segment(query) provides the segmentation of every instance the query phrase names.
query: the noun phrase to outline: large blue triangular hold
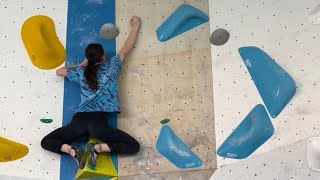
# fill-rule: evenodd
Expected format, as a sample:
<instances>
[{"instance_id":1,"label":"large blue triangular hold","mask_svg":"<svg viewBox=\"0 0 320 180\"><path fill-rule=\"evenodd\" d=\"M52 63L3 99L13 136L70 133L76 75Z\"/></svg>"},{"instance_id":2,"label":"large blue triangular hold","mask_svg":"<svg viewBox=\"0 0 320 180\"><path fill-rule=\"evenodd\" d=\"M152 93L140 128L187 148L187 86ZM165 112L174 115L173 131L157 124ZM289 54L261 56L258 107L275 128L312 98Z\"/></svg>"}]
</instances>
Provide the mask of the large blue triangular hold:
<instances>
[{"instance_id":1,"label":"large blue triangular hold","mask_svg":"<svg viewBox=\"0 0 320 180\"><path fill-rule=\"evenodd\" d=\"M239 48L239 52L253 80L270 114L273 118L277 117L287 104L296 92L296 88L295 83L292 77L284 70L271 58L263 51L256 47L243 47Z\"/></svg>"},{"instance_id":2,"label":"large blue triangular hold","mask_svg":"<svg viewBox=\"0 0 320 180\"><path fill-rule=\"evenodd\" d=\"M272 136L274 132L274 128L268 115L263 105L259 104L260 105L255 106L251 111L240 124L222 144L217 151L218 155L229 158L238 159L242 159L247 157L251 154L263 144Z\"/></svg>"},{"instance_id":3,"label":"large blue triangular hold","mask_svg":"<svg viewBox=\"0 0 320 180\"><path fill-rule=\"evenodd\" d=\"M204 13L198 9L192 6L186 4L182 4L177 8L175 12L170 15L161 25L157 30L157 36L159 41L162 42L166 41L180 34L185 32L206 22L209 20L208 16Z\"/></svg>"},{"instance_id":4,"label":"large blue triangular hold","mask_svg":"<svg viewBox=\"0 0 320 180\"><path fill-rule=\"evenodd\" d=\"M164 125L161 130L156 146L156 148L160 154L161 154L179 168L183 169L188 168L194 168L202 166L202 162L191 150L174 132L168 125Z\"/></svg>"}]
</instances>

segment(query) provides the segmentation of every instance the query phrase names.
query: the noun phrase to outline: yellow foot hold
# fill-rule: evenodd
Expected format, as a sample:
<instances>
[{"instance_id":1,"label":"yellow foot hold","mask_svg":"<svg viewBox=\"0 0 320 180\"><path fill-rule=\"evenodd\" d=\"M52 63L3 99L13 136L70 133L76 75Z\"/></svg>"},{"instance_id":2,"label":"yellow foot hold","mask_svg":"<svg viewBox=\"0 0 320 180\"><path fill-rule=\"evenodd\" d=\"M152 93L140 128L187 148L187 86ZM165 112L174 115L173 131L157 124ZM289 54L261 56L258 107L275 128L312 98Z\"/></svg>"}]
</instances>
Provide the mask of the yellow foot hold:
<instances>
[{"instance_id":1,"label":"yellow foot hold","mask_svg":"<svg viewBox=\"0 0 320 180\"><path fill-rule=\"evenodd\" d=\"M97 162L96 170L92 170L88 165L88 154L87 150L84 154L86 161L85 167L83 169L79 169L76 176L76 179L98 178L112 178L112 180L117 180L117 176L118 176L117 172L110 155L109 153L100 153L96 160ZM94 144L98 143L102 143L101 141L91 138L88 143L94 143Z\"/></svg>"},{"instance_id":2,"label":"yellow foot hold","mask_svg":"<svg viewBox=\"0 0 320 180\"><path fill-rule=\"evenodd\" d=\"M7 139L0 137L0 162L7 162L16 160L21 158L27 155L29 151L28 147L24 145Z\"/></svg>"},{"instance_id":3,"label":"yellow foot hold","mask_svg":"<svg viewBox=\"0 0 320 180\"><path fill-rule=\"evenodd\" d=\"M42 16L38 15L39 16L34 16L30 18L25 21L22 27L21 32L22 39L28 54L30 58L32 63L38 68L46 70L53 69L61 65L65 61L66 57L66 52L63 46L57 37L55 29L55 25L52 19L46 16Z\"/></svg>"}]
</instances>

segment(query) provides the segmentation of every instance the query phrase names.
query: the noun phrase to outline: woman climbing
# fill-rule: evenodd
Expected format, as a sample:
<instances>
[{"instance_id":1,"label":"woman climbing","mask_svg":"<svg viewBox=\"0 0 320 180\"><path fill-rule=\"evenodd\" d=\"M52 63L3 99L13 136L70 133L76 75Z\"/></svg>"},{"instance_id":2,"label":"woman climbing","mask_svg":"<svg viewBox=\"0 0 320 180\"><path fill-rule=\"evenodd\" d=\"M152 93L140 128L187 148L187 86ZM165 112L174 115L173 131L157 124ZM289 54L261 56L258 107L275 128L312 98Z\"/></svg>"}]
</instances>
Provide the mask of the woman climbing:
<instances>
[{"instance_id":1,"label":"woman climbing","mask_svg":"<svg viewBox=\"0 0 320 180\"><path fill-rule=\"evenodd\" d=\"M81 102L77 111L74 115L70 124L55 130L43 138L40 145L45 149L60 154L68 154L74 158L78 164L79 168L83 168L85 163L83 156L84 150L80 147L75 147L70 145L71 142L82 137L86 137L95 138L103 142L102 144L87 144L87 149L89 156L89 167L96 168L96 158L100 152L111 152L119 154L132 154L137 153L140 149L139 143L132 137L126 133L118 129L108 127L106 119L109 113L120 113L120 108L117 87L117 81L119 72L121 68L121 64L125 59L134 46L140 25L140 17L133 16L130 23L132 28L130 33L123 47L119 53L107 61L103 47L99 44L92 44L88 45L85 51L85 55L86 59L80 64L72 67L64 67L57 70L56 73L59 76L66 77L71 81L79 83L81 88Z\"/></svg>"}]
</instances>

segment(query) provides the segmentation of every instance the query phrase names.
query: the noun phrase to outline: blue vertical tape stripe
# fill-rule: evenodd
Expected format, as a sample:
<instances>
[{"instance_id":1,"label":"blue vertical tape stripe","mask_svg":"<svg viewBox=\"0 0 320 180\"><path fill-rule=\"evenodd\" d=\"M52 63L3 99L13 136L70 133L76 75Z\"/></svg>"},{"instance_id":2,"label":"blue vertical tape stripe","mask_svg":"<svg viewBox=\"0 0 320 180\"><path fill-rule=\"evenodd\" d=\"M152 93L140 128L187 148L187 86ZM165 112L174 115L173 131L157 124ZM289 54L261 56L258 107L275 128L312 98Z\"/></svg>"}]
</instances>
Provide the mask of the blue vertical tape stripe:
<instances>
[{"instance_id":1,"label":"blue vertical tape stripe","mask_svg":"<svg viewBox=\"0 0 320 180\"><path fill-rule=\"evenodd\" d=\"M107 58L116 54L116 44L115 40L104 41L99 35L99 31L101 26L106 23L111 23L115 24L115 0L69 0L68 3L67 32L67 41L66 46L67 56L66 65L72 65L81 63L83 61L85 49L88 44L93 42L102 44L107 54ZM73 83L66 79L64 83L63 121L63 126L69 124L80 102L80 89L79 84ZM67 155L63 155L61 158L60 173L60 180L69 180L74 179L77 171L78 170L75 162ZM115 115L108 118L110 126L117 127L117 116ZM118 169L117 155L111 155L116 169ZM86 139L78 142L82 145L86 144Z\"/></svg>"}]
</instances>

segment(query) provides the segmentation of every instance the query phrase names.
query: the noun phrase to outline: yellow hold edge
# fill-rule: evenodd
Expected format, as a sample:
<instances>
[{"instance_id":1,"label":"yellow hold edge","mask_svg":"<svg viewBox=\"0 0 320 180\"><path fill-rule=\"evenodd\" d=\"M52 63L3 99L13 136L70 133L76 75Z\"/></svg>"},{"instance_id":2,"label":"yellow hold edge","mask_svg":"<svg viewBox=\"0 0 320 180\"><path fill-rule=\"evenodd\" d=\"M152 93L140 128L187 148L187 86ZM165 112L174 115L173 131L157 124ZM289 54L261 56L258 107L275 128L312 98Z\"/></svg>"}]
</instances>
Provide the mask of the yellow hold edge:
<instances>
[{"instance_id":1,"label":"yellow hold edge","mask_svg":"<svg viewBox=\"0 0 320 180\"><path fill-rule=\"evenodd\" d=\"M30 149L26 146L22 144L0 137L0 162L7 162L17 160L22 158L28 154L29 150Z\"/></svg>"}]
</instances>

